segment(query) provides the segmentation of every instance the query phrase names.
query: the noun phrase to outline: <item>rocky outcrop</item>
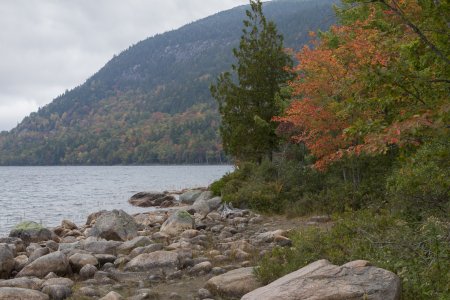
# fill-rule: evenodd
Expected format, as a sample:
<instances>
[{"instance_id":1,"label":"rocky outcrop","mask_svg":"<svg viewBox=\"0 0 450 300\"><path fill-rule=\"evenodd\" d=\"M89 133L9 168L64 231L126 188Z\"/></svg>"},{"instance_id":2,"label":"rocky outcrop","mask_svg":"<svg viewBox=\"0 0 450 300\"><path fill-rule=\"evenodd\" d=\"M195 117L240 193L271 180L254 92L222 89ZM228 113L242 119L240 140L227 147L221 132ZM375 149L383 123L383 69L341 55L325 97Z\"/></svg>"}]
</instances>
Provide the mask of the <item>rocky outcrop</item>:
<instances>
[{"instance_id":1,"label":"rocky outcrop","mask_svg":"<svg viewBox=\"0 0 450 300\"><path fill-rule=\"evenodd\" d=\"M16 237L21 239L27 245L33 242L36 243L43 241L52 240L52 233L50 230L35 222L29 221L24 222L20 223L14 227L11 231L9 235L11 237Z\"/></svg>"},{"instance_id":2,"label":"rocky outcrop","mask_svg":"<svg viewBox=\"0 0 450 300\"><path fill-rule=\"evenodd\" d=\"M3 243L1 244L0 245L0 279L8 278L15 266L15 262L13 252L9 245L4 243Z\"/></svg>"},{"instance_id":3,"label":"rocky outcrop","mask_svg":"<svg viewBox=\"0 0 450 300\"><path fill-rule=\"evenodd\" d=\"M230 271L221 275L216 276L208 280L206 284L207 289L214 294L229 297L240 297L249 292L256 289L261 286L253 272L253 267L247 267ZM265 299L266 298L261 298L257 300Z\"/></svg>"},{"instance_id":4,"label":"rocky outcrop","mask_svg":"<svg viewBox=\"0 0 450 300\"><path fill-rule=\"evenodd\" d=\"M31 263L25 266L17 275L17 277L31 276L40 278L44 277L51 272L62 276L65 275L71 271L68 259L62 252L58 251L40 257Z\"/></svg>"},{"instance_id":5,"label":"rocky outcrop","mask_svg":"<svg viewBox=\"0 0 450 300\"><path fill-rule=\"evenodd\" d=\"M112 210L114 211L103 212L96 220L95 224L92 229L87 236L99 237L107 240L124 241L129 240L137 236L138 226L132 217L122 210Z\"/></svg>"},{"instance_id":6,"label":"rocky outcrop","mask_svg":"<svg viewBox=\"0 0 450 300\"><path fill-rule=\"evenodd\" d=\"M146 207L163 206L165 207L172 206L175 200L175 197L166 193L154 192L141 192L132 196L128 201L131 205L141 207Z\"/></svg>"},{"instance_id":7,"label":"rocky outcrop","mask_svg":"<svg viewBox=\"0 0 450 300\"><path fill-rule=\"evenodd\" d=\"M400 300L401 288L400 278L392 272L372 266L366 261L354 261L341 266L337 266L332 264L326 260L319 260L305 267L287 275L277 280L266 286L257 289L243 296L241 300L300 300L331 299L336 300L359 299L382 300Z\"/></svg>"},{"instance_id":8,"label":"rocky outcrop","mask_svg":"<svg viewBox=\"0 0 450 300\"><path fill-rule=\"evenodd\" d=\"M184 210L178 210L171 215L162 225L160 229L161 232L166 233L170 235L176 235L186 230L187 229L193 229L195 224L194 218L186 211Z\"/></svg>"}]
</instances>

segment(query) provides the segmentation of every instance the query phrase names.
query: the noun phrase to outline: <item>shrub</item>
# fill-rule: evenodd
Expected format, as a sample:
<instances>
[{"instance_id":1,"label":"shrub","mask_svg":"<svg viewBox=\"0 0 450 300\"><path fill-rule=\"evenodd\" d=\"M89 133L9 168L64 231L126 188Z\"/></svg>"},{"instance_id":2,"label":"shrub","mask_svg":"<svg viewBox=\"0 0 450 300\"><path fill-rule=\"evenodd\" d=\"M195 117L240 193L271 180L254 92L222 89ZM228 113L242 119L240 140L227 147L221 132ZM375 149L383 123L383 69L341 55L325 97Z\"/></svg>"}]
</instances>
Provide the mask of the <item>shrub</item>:
<instances>
[{"instance_id":1,"label":"shrub","mask_svg":"<svg viewBox=\"0 0 450 300\"><path fill-rule=\"evenodd\" d=\"M357 259L365 259L372 262L376 266L390 270L399 275L403 283L403 299L450 299L450 264L448 264L450 249L450 239L449 235L450 225L434 217L430 217L421 224L412 224L385 213L378 214L365 210L354 213L348 213L335 217L336 223L331 229L307 228L298 231L292 234L293 248L276 248L263 258L259 266L255 271L260 280L266 284L286 274L296 270L316 260L325 258L336 264L340 264Z\"/></svg>"}]
</instances>

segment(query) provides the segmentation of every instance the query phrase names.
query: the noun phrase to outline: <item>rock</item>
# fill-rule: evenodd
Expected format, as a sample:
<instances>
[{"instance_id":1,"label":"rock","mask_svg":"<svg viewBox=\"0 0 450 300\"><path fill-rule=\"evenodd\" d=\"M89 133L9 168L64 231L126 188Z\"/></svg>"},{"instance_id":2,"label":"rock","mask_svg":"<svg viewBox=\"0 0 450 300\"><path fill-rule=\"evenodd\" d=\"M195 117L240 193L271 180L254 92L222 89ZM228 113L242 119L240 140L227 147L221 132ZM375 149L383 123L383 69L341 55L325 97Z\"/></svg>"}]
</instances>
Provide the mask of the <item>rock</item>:
<instances>
[{"instance_id":1,"label":"rock","mask_svg":"<svg viewBox=\"0 0 450 300\"><path fill-rule=\"evenodd\" d=\"M193 266L189 271L190 274L205 274L209 273L212 269L212 264L208 261L204 261Z\"/></svg>"},{"instance_id":2,"label":"rock","mask_svg":"<svg viewBox=\"0 0 450 300\"><path fill-rule=\"evenodd\" d=\"M46 247L42 248L39 248L33 251L31 255L29 256L28 263L30 263L34 261L40 257L41 257L50 253L50 249Z\"/></svg>"},{"instance_id":3,"label":"rock","mask_svg":"<svg viewBox=\"0 0 450 300\"><path fill-rule=\"evenodd\" d=\"M123 243L116 241L97 240L89 238L82 242L82 248L87 251L94 254L107 254L116 255L117 253L117 248Z\"/></svg>"},{"instance_id":4,"label":"rock","mask_svg":"<svg viewBox=\"0 0 450 300\"><path fill-rule=\"evenodd\" d=\"M193 229L195 224L194 220L190 214L187 211L183 210L178 210L172 214L162 225L160 231L161 232L171 235L176 235L188 229Z\"/></svg>"},{"instance_id":5,"label":"rock","mask_svg":"<svg viewBox=\"0 0 450 300\"><path fill-rule=\"evenodd\" d=\"M97 272L97 268L95 266L88 264L86 265L84 265L79 272L80 276L83 280L89 279L93 277L94 277L95 273Z\"/></svg>"},{"instance_id":6,"label":"rock","mask_svg":"<svg viewBox=\"0 0 450 300\"><path fill-rule=\"evenodd\" d=\"M62 300L67 298L71 296L72 292L71 288L68 287L64 285L50 285L43 287L42 292L48 295L49 295L50 299L55 300Z\"/></svg>"},{"instance_id":7,"label":"rock","mask_svg":"<svg viewBox=\"0 0 450 300\"><path fill-rule=\"evenodd\" d=\"M49 300L49 296L45 294L35 290L21 288L9 287L1 287L0 290L0 299L7 299L28 300Z\"/></svg>"},{"instance_id":8,"label":"rock","mask_svg":"<svg viewBox=\"0 0 450 300\"><path fill-rule=\"evenodd\" d=\"M100 265L104 265L106 263L112 263L118 258L114 255L108 254L94 254L94 255L97 259Z\"/></svg>"},{"instance_id":9,"label":"rock","mask_svg":"<svg viewBox=\"0 0 450 300\"><path fill-rule=\"evenodd\" d=\"M199 235L201 233L197 230L193 229L188 229L181 233L180 237L183 238L185 238L190 239L195 237Z\"/></svg>"},{"instance_id":10,"label":"rock","mask_svg":"<svg viewBox=\"0 0 450 300\"><path fill-rule=\"evenodd\" d=\"M41 278L45 277L48 273L53 272L61 276L71 272L69 262L65 255L61 251L57 251L40 257L31 263L25 266L17 275L17 277L33 276Z\"/></svg>"},{"instance_id":11,"label":"rock","mask_svg":"<svg viewBox=\"0 0 450 300\"><path fill-rule=\"evenodd\" d=\"M331 221L331 217L327 215L323 215L321 216L314 216L309 218L309 222L316 223L326 223Z\"/></svg>"},{"instance_id":12,"label":"rock","mask_svg":"<svg viewBox=\"0 0 450 300\"><path fill-rule=\"evenodd\" d=\"M93 228L89 233L89 236L98 237L103 238L107 240L124 241L129 240L137 236L138 226L132 217L122 210L114 210L112 211L104 212L98 217Z\"/></svg>"},{"instance_id":13,"label":"rock","mask_svg":"<svg viewBox=\"0 0 450 300\"><path fill-rule=\"evenodd\" d=\"M57 278L52 278L48 279L43 282L42 287L54 285L68 286L66 287L72 288L74 284L74 283L71 279L62 277L55 277Z\"/></svg>"},{"instance_id":14,"label":"rock","mask_svg":"<svg viewBox=\"0 0 450 300\"><path fill-rule=\"evenodd\" d=\"M65 229L70 230L78 229L77 225L72 222L72 221L64 219L61 224L61 227Z\"/></svg>"},{"instance_id":15,"label":"rock","mask_svg":"<svg viewBox=\"0 0 450 300\"><path fill-rule=\"evenodd\" d=\"M78 293L83 296L87 297L91 297L91 298L100 296L97 290L91 287L82 287L78 289Z\"/></svg>"},{"instance_id":16,"label":"rock","mask_svg":"<svg viewBox=\"0 0 450 300\"><path fill-rule=\"evenodd\" d=\"M124 269L126 271L131 271L135 272L144 271L161 271L167 274L174 273L179 265L178 254L174 252L168 251L156 251L154 252L141 254L134 258L129 262L126 265Z\"/></svg>"},{"instance_id":17,"label":"rock","mask_svg":"<svg viewBox=\"0 0 450 300\"><path fill-rule=\"evenodd\" d=\"M0 279L10 278L9 277L10 273L11 273L15 266L15 262L13 252L9 245L7 244L4 243L0 244Z\"/></svg>"},{"instance_id":18,"label":"rock","mask_svg":"<svg viewBox=\"0 0 450 300\"><path fill-rule=\"evenodd\" d=\"M204 299L212 297L212 294L209 292L210 291L204 288L202 288L198 290L198 295L200 299Z\"/></svg>"},{"instance_id":19,"label":"rock","mask_svg":"<svg viewBox=\"0 0 450 300\"><path fill-rule=\"evenodd\" d=\"M16 249L16 252L24 252L25 250L25 245L23 241L19 238L15 237L3 237L5 238L0 238L0 243L5 243L11 245L9 246L14 245Z\"/></svg>"},{"instance_id":20,"label":"rock","mask_svg":"<svg viewBox=\"0 0 450 300\"><path fill-rule=\"evenodd\" d=\"M179 199L181 203L188 204L190 205L194 203L197 198L202 194L202 190L190 190L180 195Z\"/></svg>"},{"instance_id":21,"label":"rock","mask_svg":"<svg viewBox=\"0 0 450 300\"><path fill-rule=\"evenodd\" d=\"M89 264L94 266L98 265L98 261L96 257L90 254L76 253L69 257L69 261L71 266L72 266L73 270L78 271L84 266Z\"/></svg>"},{"instance_id":22,"label":"rock","mask_svg":"<svg viewBox=\"0 0 450 300\"><path fill-rule=\"evenodd\" d=\"M15 263L14 270L19 271L24 268L27 263L28 265L28 257L25 255L20 255L14 258Z\"/></svg>"},{"instance_id":23,"label":"rock","mask_svg":"<svg viewBox=\"0 0 450 300\"><path fill-rule=\"evenodd\" d=\"M45 280L57 278L61 278L53 272L51 272L47 274L44 278Z\"/></svg>"},{"instance_id":24,"label":"rock","mask_svg":"<svg viewBox=\"0 0 450 300\"><path fill-rule=\"evenodd\" d=\"M149 253L161 250L163 249L163 245L159 243L155 244L154 244L143 247L138 247L132 250L128 256L132 259L133 258L141 254L145 253Z\"/></svg>"},{"instance_id":25,"label":"rock","mask_svg":"<svg viewBox=\"0 0 450 300\"><path fill-rule=\"evenodd\" d=\"M4 280L0 281L0 287L13 287L27 289L40 290L43 280L33 277L22 277L20 278L15 278L7 280Z\"/></svg>"},{"instance_id":26,"label":"rock","mask_svg":"<svg viewBox=\"0 0 450 300\"><path fill-rule=\"evenodd\" d=\"M195 212L203 216L207 215L211 210L208 204L207 200L203 199L199 197L193 204L191 207Z\"/></svg>"},{"instance_id":27,"label":"rock","mask_svg":"<svg viewBox=\"0 0 450 300\"><path fill-rule=\"evenodd\" d=\"M50 241L45 242L45 247L49 248L52 251L57 251L59 248L59 244L52 240L48 240Z\"/></svg>"},{"instance_id":28,"label":"rock","mask_svg":"<svg viewBox=\"0 0 450 300\"><path fill-rule=\"evenodd\" d=\"M131 205L141 207L148 207L159 206L163 203L165 202L169 202L173 203L176 199L171 195L169 195L165 193L155 192L141 192L132 196L128 201Z\"/></svg>"},{"instance_id":29,"label":"rock","mask_svg":"<svg viewBox=\"0 0 450 300\"><path fill-rule=\"evenodd\" d=\"M212 211L218 209L222 203L222 198L220 197L215 197L208 200L207 199L207 203L209 207L210 211Z\"/></svg>"},{"instance_id":30,"label":"rock","mask_svg":"<svg viewBox=\"0 0 450 300\"><path fill-rule=\"evenodd\" d=\"M100 217L102 214L107 212L106 210L102 210L94 213L91 213L88 217L85 225L93 225L93 223L95 223L98 217Z\"/></svg>"},{"instance_id":31,"label":"rock","mask_svg":"<svg viewBox=\"0 0 450 300\"><path fill-rule=\"evenodd\" d=\"M238 298L251 291L261 286L253 273L253 267L248 267L246 268L241 268L233 270L218 276L213 277L207 281L206 286L207 289L214 294L229 297L234 297ZM259 299L265 299L264 297Z\"/></svg>"},{"instance_id":32,"label":"rock","mask_svg":"<svg viewBox=\"0 0 450 300\"><path fill-rule=\"evenodd\" d=\"M120 253L125 254L129 254L134 248L139 247L143 247L152 244L152 240L145 236L138 236L131 240L125 242L117 248L119 254Z\"/></svg>"},{"instance_id":33,"label":"rock","mask_svg":"<svg viewBox=\"0 0 450 300\"><path fill-rule=\"evenodd\" d=\"M52 233L50 230L35 222L30 221L26 221L20 223L14 227L11 231L9 235L11 237L15 237L19 238L26 244L33 242L37 243L43 241L52 240Z\"/></svg>"},{"instance_id":34,"label":"rock","mask_svg":"<svg viewBox=\"0 0 450 300\"><path fill-rule=\"evenodd\" d=\"M81 249L82 244L78 241L71 243L60 243L58 249L59 251L63 251L63 252L67 250L68 251L70 251L76 249Z\"/></svg>"},{"instance_id":35,"label":"rock","mask_svg":"<svg viewBox=\"0 0 450 300\"><path fill-rule=\"evenodd\" d=\"M112 291L110 292L106 295L103 297L99 299L101 300L120 300L124 299L121 295L116 292Z\"/></svg>"},{"instance_id":36,"label":"rock","mask_svg":"<svg viewBox=\"0 0 450 300\"><path fill-rule=\"evenodd\" d=\"M392 272L369 265L367 261L356 261L348 263L342 266L333 265L326 260L320 260L285 276L277 280L266 286L257 289L245 295L241 300L249 300L264 299L268 300L321 299L331 299L335 300L356 299L387 300L400 300L401 284L399 277Z\"/></svg>"},{"instance_id":37,"label":"rock","mask_svg":"<svg viewBox=\"0 0 450 300\"><path fill-rule=\"evenodd\" d=\"M274 230L276 231L272 231L260 233L252 237L252 243L257 244L270 243L274 241L276 237L281 236L285 236L287 232L283 230Z\"/></svg>"}]
</instances>

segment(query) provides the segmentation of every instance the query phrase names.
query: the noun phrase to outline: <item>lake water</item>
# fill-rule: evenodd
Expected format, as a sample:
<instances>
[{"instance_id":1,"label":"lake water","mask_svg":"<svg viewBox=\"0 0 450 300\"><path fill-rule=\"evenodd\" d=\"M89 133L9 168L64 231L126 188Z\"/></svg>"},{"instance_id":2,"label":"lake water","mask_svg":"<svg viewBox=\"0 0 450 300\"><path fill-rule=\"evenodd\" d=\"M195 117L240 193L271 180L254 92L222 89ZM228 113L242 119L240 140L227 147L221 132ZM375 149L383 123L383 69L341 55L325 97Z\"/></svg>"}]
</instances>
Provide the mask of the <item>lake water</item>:
<instances>
[{"instance_id":1,"label":"lake water","mask_svg":"<svg viewBox=\"0 0 450 300\"><path fill-rule=\"evenodd\" d=\"M139 208L129 205L127 201L133 194L143 191L154 191L177 190L196 187L205 187L228 172L232 170L232 166L218 166L65 166L43 167L0 167L0 237L6 236L14 225L24 220L32 220L47 226L57 226L64 219L69 219L80 225L85 223L87 217L90 213L102 210L122 209L129 213L148 211L152 208Z\"/></svg>"}]
</instances>

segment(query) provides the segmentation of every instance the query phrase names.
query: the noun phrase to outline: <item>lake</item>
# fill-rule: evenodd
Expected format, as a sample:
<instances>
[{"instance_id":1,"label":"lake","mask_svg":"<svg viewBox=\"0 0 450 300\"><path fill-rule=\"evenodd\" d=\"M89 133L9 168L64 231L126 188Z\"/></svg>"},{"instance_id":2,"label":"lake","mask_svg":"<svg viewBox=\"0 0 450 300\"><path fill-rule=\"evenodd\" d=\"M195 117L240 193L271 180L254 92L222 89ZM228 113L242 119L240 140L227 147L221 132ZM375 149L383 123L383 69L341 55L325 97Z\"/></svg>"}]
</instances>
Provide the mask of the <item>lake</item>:
<instances>
[{"instance_id":1,"label":"lake","mask_svg":"<svg viewBox=\"0 0 450 300\"><path fill-rule=\"evenodd\" d=\"M89 214L100 210L122 209L129 213L146 212L153 208L140 208L131 206L127 201L133 194L143 191L154 191L177 190L196 187L205 187L234 168L225 164L218 166L62 166L40 167L0 167L0 237L6 236L14 225L24 220L31 220L50 227L59 225L63 219L70 219L78 225L84 224Z\"/></svg>"}]
</instances>

